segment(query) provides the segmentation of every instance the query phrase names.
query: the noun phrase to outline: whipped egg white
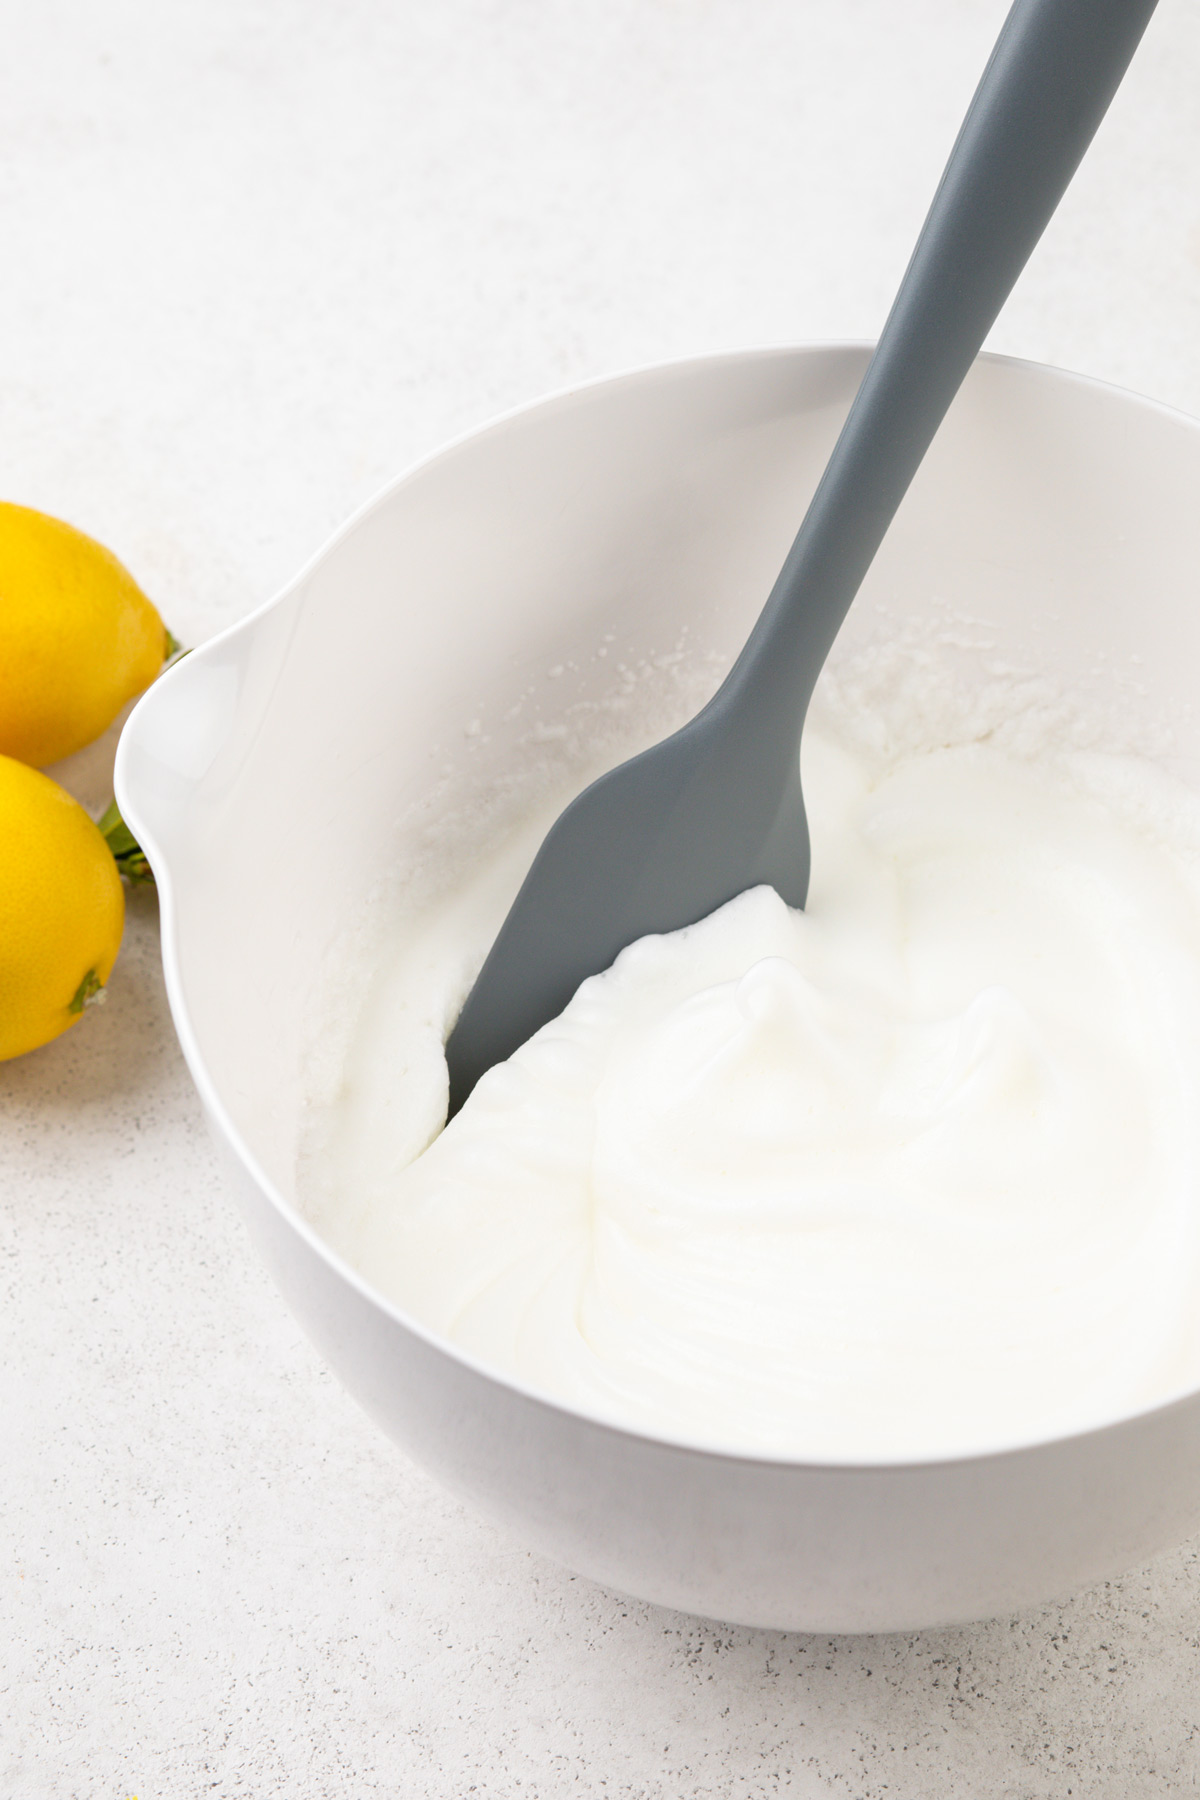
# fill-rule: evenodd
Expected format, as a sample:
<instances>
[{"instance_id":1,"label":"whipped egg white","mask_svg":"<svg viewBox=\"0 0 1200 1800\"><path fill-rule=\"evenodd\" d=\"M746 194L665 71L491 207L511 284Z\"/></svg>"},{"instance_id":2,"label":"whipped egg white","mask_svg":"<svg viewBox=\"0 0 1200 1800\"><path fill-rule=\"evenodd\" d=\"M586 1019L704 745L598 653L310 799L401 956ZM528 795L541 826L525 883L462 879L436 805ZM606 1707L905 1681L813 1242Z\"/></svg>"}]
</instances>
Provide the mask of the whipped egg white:
<instances>
[{"instance_id":1,"label":"whipped egg white","mask_svg":"<svg viewBox=\"0 0 1200 1800\"><path fill-rule=\"evenodd\" d=\"M669 1436L782 1456L832 1460L953 1454L1082 1427L1200 1381L1200 873L1195 800L1148 765L1104 755L1023 758L984 741L887 757L811 727L805 739L805 785L814 835L813 883L806 911L792 911L768 888L747 892L693 928L635 943L478 1088L444 1131L447 984L464 985L452 910L430 937L405 1005L378 1016L358 1065L377 1069L371 1104L349 1082L345 1201L326 1228L371 1283L433 1329L497 1369L594 1414Z\"/></svg>"}]
</instances>

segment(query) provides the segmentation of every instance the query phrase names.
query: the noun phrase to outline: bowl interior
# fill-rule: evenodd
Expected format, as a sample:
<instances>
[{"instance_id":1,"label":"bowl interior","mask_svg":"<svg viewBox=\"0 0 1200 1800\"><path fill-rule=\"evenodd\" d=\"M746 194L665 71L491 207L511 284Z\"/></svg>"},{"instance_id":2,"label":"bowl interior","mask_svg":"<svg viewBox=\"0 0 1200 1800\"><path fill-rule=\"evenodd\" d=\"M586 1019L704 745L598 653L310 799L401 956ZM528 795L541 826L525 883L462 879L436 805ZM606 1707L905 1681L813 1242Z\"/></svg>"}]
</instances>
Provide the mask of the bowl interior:
<instances>
[{"instance_id":1,"label":"bowl interior","mask_svg":"<svg viewBox=\"0 0 1200 1800\"><path fill-rule=\"evenodd\" d=\"M293 1200L306 1075L345 935L371 897L386 912L400 871L419 888L437 839L452 835L469 858L539 794L579 783L598 755L624 755L700 705L742 643L772 583L867 361L861 347L751 353L652 370L551 400L480 432L402 479L354 520L278 601L179 664L142 700L123 737L117 770L120 802L161 875L167 976L182 1041L207 1101L281 1196ZM844 657L918 627L968 682L1017 668L1061 684L1138 733L1156 733L1165 761L1187 779L1200 782L1200 739L1190 695L1200 655L1200 427L1137 398L1040 367L983 357L964 386L868 578L834 654Z\"/></svg>"}]
</instances>

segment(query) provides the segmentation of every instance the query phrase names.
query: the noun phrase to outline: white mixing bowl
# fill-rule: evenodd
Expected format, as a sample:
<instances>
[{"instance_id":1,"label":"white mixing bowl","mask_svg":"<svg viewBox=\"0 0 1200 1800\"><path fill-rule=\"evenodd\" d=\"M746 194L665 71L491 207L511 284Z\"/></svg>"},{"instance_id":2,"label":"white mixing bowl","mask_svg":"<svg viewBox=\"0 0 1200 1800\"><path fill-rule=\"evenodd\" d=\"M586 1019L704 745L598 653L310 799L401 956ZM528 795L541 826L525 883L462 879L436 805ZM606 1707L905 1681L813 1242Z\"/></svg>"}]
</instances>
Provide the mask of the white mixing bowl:
<instances>
[{"instance_id":1,"label":"white mixing bowl","mask_svg":"<svg viewBox=\"0 0 1200 1800\"><path fill-rule=\"evenodd\" d=\"M1200 1393L1054 1441L1005 1444L963 1460L815 1466L715 1451L613 1428L492 1373L397 1311L321 1242L294 1201L307 1034L328 957L363 895L415 847L432 814L477 778L501 790L534 708L546 744L570 709L611 691L615 664L633 667L682 643L729 659L765 597L866 362L861 347L833 347L714 357L595 384L505 418L417 468L359 514L282 596L175 667L140 701L119 746L117 796L159 876L167 989L183 1048L254 1235L289 1305L348 1388L390 1434L454 1488L546 1555L629 1594L733 1622L834 1632L907 1629L1010 1612L1115 1574L1200 1528ZM1032 667L1169 735L1174 769L1200 785L1200 720L1190 702L1200 669L1200 426L1150 403L1050 369L983 357L970 376L857 602L843 637L861 644L943 606L987 620L986 646L956 650L967 680L975 663Z\"/></svg>"}]
</instances>

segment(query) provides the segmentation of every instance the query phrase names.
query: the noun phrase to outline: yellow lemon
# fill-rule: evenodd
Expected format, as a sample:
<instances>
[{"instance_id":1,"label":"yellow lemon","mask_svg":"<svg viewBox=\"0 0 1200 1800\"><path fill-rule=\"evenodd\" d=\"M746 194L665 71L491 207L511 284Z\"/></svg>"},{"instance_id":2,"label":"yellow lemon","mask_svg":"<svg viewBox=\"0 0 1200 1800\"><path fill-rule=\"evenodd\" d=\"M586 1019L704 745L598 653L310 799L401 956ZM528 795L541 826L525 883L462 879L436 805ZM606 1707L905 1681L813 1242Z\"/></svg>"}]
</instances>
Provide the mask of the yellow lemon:
<instances>
[{"instance_id":1,"label":"yellow lemon","mask_svg":"<svg viewBox=\"0 0 1200 1800\"><path fill-rule=\"evenodd\" d=\"M103 836L81 806L50 778L9 757L0 755L0 1060L14 1057L51 1040L72 1025L102 992L120 947L124 918L124 896L116 865Z\"/></svg>"},{"instance_id":2,"label":"yellow lemon","mask_svg":"<svg viewBox=\"0 0 1200 1800\"><path fill-rule=\"evenodd\" d=\"M29 508L0 502L0 752L39 768L73 753L101 735L127 702L149 685L163 665L170 640L159 614L115 556L97 542L63 522Z\"/></svg>"}]
</instances>

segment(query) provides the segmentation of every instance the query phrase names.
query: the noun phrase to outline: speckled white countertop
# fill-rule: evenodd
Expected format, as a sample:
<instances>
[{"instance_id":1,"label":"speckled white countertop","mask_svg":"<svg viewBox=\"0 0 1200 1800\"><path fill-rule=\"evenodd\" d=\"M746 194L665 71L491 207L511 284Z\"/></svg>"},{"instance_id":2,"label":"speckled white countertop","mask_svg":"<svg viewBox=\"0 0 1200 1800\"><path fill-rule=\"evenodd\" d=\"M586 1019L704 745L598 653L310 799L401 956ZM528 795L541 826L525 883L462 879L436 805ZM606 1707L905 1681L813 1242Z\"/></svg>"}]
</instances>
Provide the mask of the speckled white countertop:
<instances>
[{"instance_id":1,"label":"speckled white countertop","mask_svg":"<svg viewBox=\"0 0 1200 1800\"><path fill-rule=\"evenodd\" d=\"M114 546L156 598L178 637L195 644L277 588L356 504L417 455L501 408L578 378L697 350L876 333L961 113L1004 12L1004 0L231 0L52 0L8 3L0 23L0 494L66 516ZM136 895L109 1002L66 1039L0 1070L0 1800L137 1800L603 1796L632 1800L775 1796L1131 1800L1200 1790L1200 1553L1193 1546L1073 1602L1013 1621L897 1639L821 1640L714 1626L621 1600L530 1556L459 1507L375 1431L324 1371L270 1287L223 1192L162 996L154 899ZM994 335L993 347L1091 372L1200 413L1200 3L1164 0L1137 62L1075 186Z\"/></svg>"}]
</instances>

